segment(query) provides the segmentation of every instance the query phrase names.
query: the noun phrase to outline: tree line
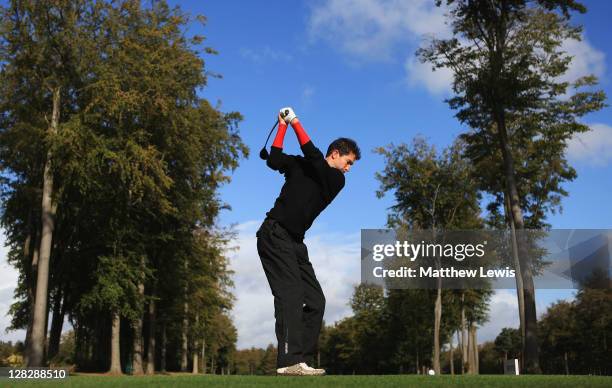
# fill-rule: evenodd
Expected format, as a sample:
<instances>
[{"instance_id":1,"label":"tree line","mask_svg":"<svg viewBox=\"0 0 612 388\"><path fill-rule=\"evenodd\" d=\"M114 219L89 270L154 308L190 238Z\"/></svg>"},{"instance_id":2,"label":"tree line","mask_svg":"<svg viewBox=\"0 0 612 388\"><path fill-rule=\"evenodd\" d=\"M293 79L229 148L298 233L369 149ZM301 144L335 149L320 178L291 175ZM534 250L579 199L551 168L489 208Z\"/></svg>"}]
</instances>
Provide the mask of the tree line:
<instances>
[{"instance_id":1,"label":"tree line","mask_svg":"<svg viewBox=\"0 0 612 388\"><path fill-rule=\"evenodd\" d=\"M434 335L435 325L434 308L437 295L437 289L390 290L385 293L381 287L361 284L355 287L350 303L353 314L331 325L323 325L314 366L323 367L331 374L425 374L434 367ZM548 306L538 323L538 341L542 371L546 374L580 374L611 375L612 351L609 345L612 320L612 292L587 283L578 290L574 301L559 301ZM447 374L503 374L505 360L524 357L520 328L503 328L493 341L478 342L477 327L490 319L488 308L490 292L479 295L470 290L444 290L442 300L443 312L440 342L440 372ZM253 348L236 351L231 373L246 375L275 375L276 348L271 343L266 349ZM466 317L469 335L462 337L462 316Z\"/></svg>"},{"instance_id":2,"label":"tree line","mask_svg":"<svg viewBox=\"0 0 612 388\"><path fill-rule=\"evenodd\" d=\"M549 306L538 323L538 341L541 351L541 362L543 374L565 374L612 375L612 352L609 346L609 338L612 331L612 317L610 313L612 305L612 291L600 288L588 283L579 289L573 301L558 301ZM522 357L521 335L519 329L505 327L494 340L481 345L482 373L499 373L503 368L503 360Z\"/></svg>"},{"instance_id":3,"label":"tree line","mask_svg":"<svg viewBox=\"0 0 612 388\"><path fill-rule=\"evenodd\" d=\"M235 343L236 331L227 312L232 307L231 280L225 253L233 233L216 225L219 211L227 206L217 192L248 151L238 133L239 112L225 113L199 96L209 74L203 58L216 50L205 46L205 37L187 33L192 23L206 24L203 15L194 18L164 2L76 0L44 1L13 0L1 7L0 42L0 156L2 208L0 221L7 235L8 260L20 273L12 309L12 329L27 329L24 354L26 366L44 366L57 355L65 318L74 326L75 363L79 369L140 374L169 369L197 370L203 358L214 369L224 367Z\"/></svg>"}]
</instances>

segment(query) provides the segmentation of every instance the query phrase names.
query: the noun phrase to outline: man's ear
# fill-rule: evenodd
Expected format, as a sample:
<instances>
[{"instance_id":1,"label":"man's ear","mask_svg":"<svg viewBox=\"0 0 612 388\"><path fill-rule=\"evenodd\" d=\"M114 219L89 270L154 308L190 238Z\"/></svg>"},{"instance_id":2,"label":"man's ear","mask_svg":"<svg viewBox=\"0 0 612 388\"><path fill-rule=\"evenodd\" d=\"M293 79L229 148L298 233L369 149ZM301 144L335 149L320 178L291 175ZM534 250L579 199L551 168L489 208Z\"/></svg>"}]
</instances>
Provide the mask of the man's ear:
<instances>
[{"instance_id":1,"label":"man's ear","mask_svg":"<svg viewBox=\"0 0 612 388\"><path fill-rule=\"evenodd\" d=\"M333 159L337 159L340 155L340 154L339 150L333 150L331 154L332 158Z\"/></svg>"}]
</instances>

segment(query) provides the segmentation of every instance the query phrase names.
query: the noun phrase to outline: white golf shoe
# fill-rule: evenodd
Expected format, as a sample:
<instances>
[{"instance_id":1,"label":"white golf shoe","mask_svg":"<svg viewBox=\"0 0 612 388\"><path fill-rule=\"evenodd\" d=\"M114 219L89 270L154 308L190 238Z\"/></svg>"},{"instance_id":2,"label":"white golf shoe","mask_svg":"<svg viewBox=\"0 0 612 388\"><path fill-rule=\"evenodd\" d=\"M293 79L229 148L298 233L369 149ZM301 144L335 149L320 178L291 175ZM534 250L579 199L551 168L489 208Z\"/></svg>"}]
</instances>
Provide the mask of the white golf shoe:
<instances>
[{"instance_id":1,"label":"white golf shoe","mask_svg":"<svg viewBox=\"0 0 612 388\"><path fill-rule=\"evenodd\" d=\"M325 369L319 369L313 368L302 362L302 363L295 364L287 367L277 368L277 375L288 376L320 376L325 375Z\"/></svg>"}]
</instances>

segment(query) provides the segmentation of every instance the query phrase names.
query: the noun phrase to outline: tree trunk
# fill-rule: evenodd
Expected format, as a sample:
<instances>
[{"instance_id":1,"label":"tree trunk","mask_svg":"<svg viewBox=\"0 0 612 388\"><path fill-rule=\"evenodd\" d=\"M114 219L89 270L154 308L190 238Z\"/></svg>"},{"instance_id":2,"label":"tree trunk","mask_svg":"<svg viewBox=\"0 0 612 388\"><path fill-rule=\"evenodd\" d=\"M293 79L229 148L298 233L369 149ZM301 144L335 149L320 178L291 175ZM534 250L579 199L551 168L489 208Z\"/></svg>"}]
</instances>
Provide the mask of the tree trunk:
<instances>
[{"instance_id":1,"label":"tree trunk","mask_svg":"<svg viewBox=\"0 0 612 388\"><path fill-rule=\"evenodd\" d=\"M62 289L58 287L58 294L55 301L53 309L53 315L50 334L49 339L49 343L48 358L51 359L58 353L61 338L61 334L62 330L66 307L65 295L62 295Z\"/></svg>"},{"instance_id":2,"label":"tree trunk","mask_svg":"<svg viewBox=\"0 0 612 388\"><path fill-rule=\"evenodd\" d=\"M211 374L216 374L215 366L215 362L214 357L211 357Z\"/></svg>"},{"instance_id":3,"label":"tree trunk","mask_svg":"<svg viewBox=\"0 0 612 388\"><path fill-rule=\"evenodd\" d=\"M198 372L198 353L197 348L198 350L198 344L196 339L194 342L193 350L194 349L192 358L192 364L193 362L192 369L192 374L197 374ZM197 328L199 321L199 315L196 314L195 327Z\"/></svg>"},{"instance_id":4,"label":"tree trunk","mask_svg":"<svg viewBox=\"0 0 612 388\"><path fill-rule=\"evenodd\" d=\"M187 316L188 312L188 304L185 300L184 305L184 315L182 329L182 352L181 363L180 367L183 372L187 371L188 365L188 320Z\"/></svg>"},{"instance_id":5,"label":"tree trunk","mask_svg":"<svg viewBox=\"0 0 612 388\"><path fill-rule=\"evenodd\" d=\"M29 365L30 355L32 348L31 338L34 319L34 307L35 303L36 286L33 279L37 278L37 266L39 254L39 250L36 243L35 245L35 249L32 256L32 282L29 288L30 305L29 308L30 311L29 316L29 321L27 329L25 342L24 361L25 365Z\"/></svg>"},{"instance_id":6,"label":"tree trunk","mask_svg":"<svg viewBox=\"0 0 612 388\"><path fill-rule=\"evenodd\" d=\"M454 376L454 357L453 346L452 341L453 343L452 336L451 334L451 338L449 343L450 345L449 359L450 367L450 374Z\"/></svg>"},{"instance_id":7,"label":"tree trunk","mask_svg":"<svg viewBox=\"0 0 612 388\"><path fill-rule=\"evenodd\" d=\"M196 351L194 351L192 357L192 363L193 361L192 370L192 374L198 374L198 352Z\"/></svg>"},{"instance_id":8,"label":"tree trunk","mask_svg":"<svg viewBox=\"0 0 612 388\"><path fill-rule=\"evenodd\" d=\"M182 328L182 343L181 366L180 364L181 371L185 372L187 371L188 363L188 312L189 308L187 300L187 284L185 284L184 289L183 323ZM186 259L184 266L185 266L185 273L187 273L188 267L188 263Z\"/></svg>"},{"instance_id":9,"label":"tree trunk","mask_svg":"<svg viewBox=\"0 0 612 388\"><path fill-rule=\"evenodd\" d=\"M468 349L466 363L466 374L473 374L473 342L470 335L468 335L467 342L467 347Z\"/></svg>"},{"instance_id":10,"label":"tree trunk","mask_svg":"<svg viewBox=\"0 0 612 388\"><path fill-rule=\"evenodd\" d=\"M477 336L477 328L476 324L474 324L472 333L474 346L474 352L475 370L476 374L479 374L479 350Z\"/></svg>"},{"instance_id":11,"label":"tree trunk","mask_svg":"<svg viewBox=\"0 0 612 388\"><path fill-rule=\"evenodd\" d=\"M522 232L524 229L524 222L517 185L515 179L515 171L513 158L507 136L505 121L505 114L502 108L498 110L495 115L495 119L497 124L498 134L503 159L507 190L509 195L510 213L513 219L515 228L518 232L517 241L519 255L520 271L520 275L522 278L524 294L524 301L525 339L523 353L525 361L525 371L528 373L540 373L537 337L537 319L535 301L535 289L529 261L530 257L527 252L526 243Z\"/></svg>"},{"instance_id":12,"label":"tree trunk","mask_svg":"<svg viewBox=\"0 0 612 388\"><path fill-rule=\"evenodd\" d=\"M50 305L50 299L51 301L50 294L51 290L48 289L47 298L47 309L45 314L44 333L43 359L47 365L49 359L47 355L48 349L48 329L49 325Z\"/></svg>"},{"instance_id":13,"label":"tree trunk","mask_svg":"<svg viewBox=\"0 0 612 388\"><path fill-rule=\"evenodd\" d=\"M461 301L462 299L461 316L461 328L462 360L462 374L467 372L469 366L468 353L468 335L467 322L465 312L465 308L464 304L465 298L465 292L462 292Z\"/></svg>"},{"instance_id":14,"label":"tree trunk","mask_svg":"<svg viewBox=\"0 0 612 388\"><path fill-rule=\"evenodd\" d=\"M146 374L151 375L155 374L155 351L156 341L155 337L156 329L156 317L155 302L152 298L149 304L149 315L148 338L148 347L146 369ZM155 296L155 286L152 293L152 296Z\"/></svg>"},{"instance_id":15,"label":"tree trunk","mask_svg":"<svg viewBox=\"0 0 612 388\"><path fill-rule=\"evenodd\" d=\"M463 347L462 342L460 336L460 330L456 330L456 335L458 343L458 350L460 354L461 362L461 364L459 372L462 374L464 373L463 368L463 356L462 351Z\"/></svg>"},{"instance_id":16,"label":"tree trunk","mask_svg":"<svg viewBox=\"0 0 612 388\"><path fill-rule=\"evenodd\" d=\"M45 337L45 324L48 311L47 306L47 301L49 274L49 268L52 244L52 237L55 225L55 218L57 205L53 199L53 175L51 169L52 152L48 150L44 170L43 184L41 221L42 229L40 239L40 249L38 261L36 291L34 303L34 311L28 364L27 367L42 367L45 363L44 357ZM56 86L53 90L53 108L51 122L47 132L52 136L58 132L60 109L60 88Z\"/></svg>"},{"instance_id":17,"label":"tree trunk","mask_svg":"<svg viewBox=\"0 0 612 388\"><path fill-rule=\"evenodd\" d=\"M437 282L437 295L435 303L434 318L435 318L434 325L434 338L433 361L433 368L436 375L439 375L441 370L440 365L440 331L442 310L441 295L441 279L442 278L438 277ZM439 268L439 264L436 266Z\"/></svg>"},{"instance_id":18,"label":"tree trunk","mask_svg":"<svg viewBox=\"0 0 612 388\"><path fill-rule=\"evenodd\" d=\"M28 289L28 299L29 303L28 322L24 347L24 364L29 365L29 353L31 349L31 336L33 321L34 310L33 309L35 297L36 284L35 280L37 276L38 252L37 235L36 231L38 228L33 222L34 216L31 210L28 217L28 234L24 242L23 255L24 261L31 264L26 273L26 281Z\"/></svg>"},{"instance_id":19,"label":"tree trunk","mask_svg":"<svg viewBox=\"0 0 612 388\"><path fill-rule=\"evenodd\" d=\"M416 363L415 365L416 369L416 373L417 375L420 374L420 370L419 367L420 369L419 360L419 353L417 349L416 356L416 360L415 358Z\"/></svg>"},{"instance_id":20,"label":"tree trunk","mask_svg":"<svg viewBox=\"0 0 612 388\"><path fill-rule=\"evenodd\" d=\"M521 274L521 267L518 252L518 247L515 224L510 209L510 202L507 190L504 194L505 209L506 215L511 231L512 249L513 259L516 273L515 278L517 289L517 293L521 334L522 350L525 348L525 302L524 295L523 278ZM524 367L524 357L521 357L521 371Z\"/></svg>"},{"instance_id":21,"label":"tree trunk","mask_svg":"<svg viewBox=\"0 0 612 388\"><path fill-rule=\"evenodd\" d=\"M166 355L167 349L166 351L167 342L166 323L167 322L163 321L162 328L162 335L161 354L160 371L164 373L166 372Z\"/></svg>"},{"instance_id":22,"label":"tree trunk","mask_svg":"<svg viewBox=\"0 0 612 388\"><path fill-rule=\"evenodd\" d=\"M202 352L201 356L202 360L202 366L203 374L205 374L207 373L206 362L206 338L204 335L202 338Z\"/></svg>"},{"instance_id":23,"label":"tree trunk","mask_svg":"<svg viewBox=\"0 0 612 388\"><path fill-rule=\"evenodd\" d=\"M564 351L564 356L565 374L568 375L569 375L568 355L567 351L565 353Z\"/></svg>"},{"instance_id":24,"label":"tree trunk","mask_svg":"<svg viewBox=\"0 0 612 388\"><path fill-rule=\"evenodd\" d=\"M468 357L469 361L468 362L468 374L478 374L479 368L478 363L479 365L478 346L476 332L477 328L475 323L470 323L469 330L469 336L468 340L469 344Z\"/></svg>"},{"instance_id":25,"label":"tree trunk","mask_svg":"<svg viewBox=\"0 0 612 388\"><path fill-rule=\"evenodd\" d=\"M112 314L112 322L111 345L111 360L109 374L113 374L118 375L122 374L120 354L120 325L121 319L119 314L116 312Z\"/></svg>"},{"instance_id":26,"label":"tree trunk","mask_svg":"<svg viewBox=\"0 0 612 388\"><path fill-rule=\"evenodd\" d=\"M134 323L133 351L133 375L144 375L143 362L143 317L141 314ZM139 282L138 287L139 296L141 303L144 299L144 280ZM141 265L145 266L144 265L144 256L141 256Z\"/></svg>"}]
</instances>

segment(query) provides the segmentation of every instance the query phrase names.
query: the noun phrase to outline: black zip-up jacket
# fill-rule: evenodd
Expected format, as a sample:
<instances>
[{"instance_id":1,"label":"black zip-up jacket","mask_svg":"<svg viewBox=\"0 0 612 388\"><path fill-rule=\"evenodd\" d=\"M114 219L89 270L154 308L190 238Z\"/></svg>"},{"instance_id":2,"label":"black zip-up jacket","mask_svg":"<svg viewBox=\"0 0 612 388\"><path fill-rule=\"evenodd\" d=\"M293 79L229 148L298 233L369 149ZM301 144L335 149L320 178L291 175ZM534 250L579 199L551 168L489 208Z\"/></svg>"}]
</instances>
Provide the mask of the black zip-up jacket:
<instances>
[{"instance_id":1,"label":"black zip-up jacket","mask_svg":"<svg viewBox=\"0 0 612 388\"><path fill-rule=\"evenodd\" d=\"M285 182L278 197L275 202L274 207L265 215L277 221L298 241L302 241L306 232L310 227L315 219L332 201L344 186L345 182L344 174L339 170L329 166L322 153L312 142L310 141L301 146L304 157L295 155L283 154L282 148L272 146L267 165L274 170L278 171L285 176Z\"/></svg>"}]
</instances>

